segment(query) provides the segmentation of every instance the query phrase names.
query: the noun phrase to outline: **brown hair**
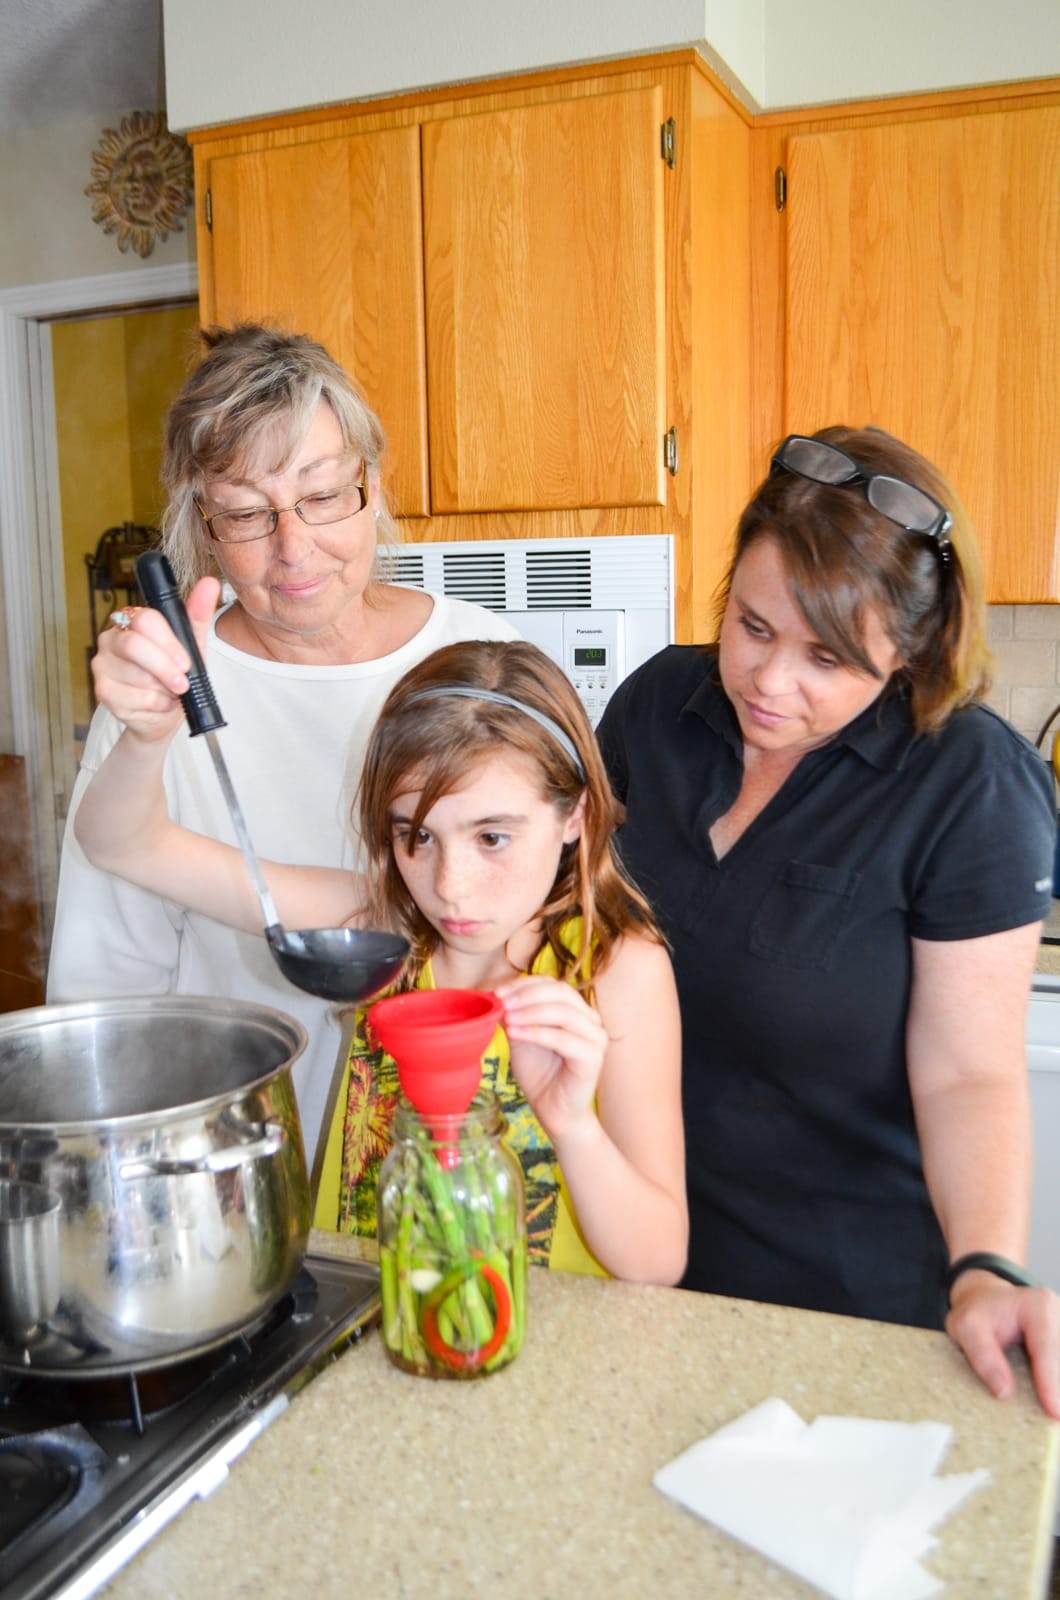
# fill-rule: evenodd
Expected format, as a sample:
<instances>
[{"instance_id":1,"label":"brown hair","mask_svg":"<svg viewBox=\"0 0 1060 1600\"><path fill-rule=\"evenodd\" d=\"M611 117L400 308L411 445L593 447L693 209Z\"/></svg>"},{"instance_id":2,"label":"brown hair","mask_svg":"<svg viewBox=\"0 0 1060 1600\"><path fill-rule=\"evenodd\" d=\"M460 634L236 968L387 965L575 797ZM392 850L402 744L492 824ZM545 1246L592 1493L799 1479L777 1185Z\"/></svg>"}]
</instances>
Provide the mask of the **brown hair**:
<instances>
[{"instance_id":1,"label":"brown hair","mask_svg":"<svg viewBox=\"0 0 1060 1600\"><path fill-rule=\"evenodd\" d=\"M619 937L630 929L661 943L650 907L626 875L614 851L613 836L623 811L612 793L594 735L578 695L560 668L535 646L522 642L474 641L444 646L410 669L389 693L369 742L359 790L360 829L368 857L369 899L365 909L371 923L394 926L411 941L413 956L404 981L410 985L440 941L405 887L393 857L390 808L395 796L411 787L421 790L420 805L409 826L412 837L436 801L460 786L474 766L503 751L525 756L539 772L543 795L564 819L573 812L584 790L585 813L579 839L564 846L553 887L542 910L541 950L550 945L565 979L576 975L581 989L605 966ZM555 738L534 720L513 707L462 697L414 700L420 691L448 684L499 691L547 715L571 739L582 765L584 778ZM582 949L570 950L562 938L563 923L579 914L583 923Z\"/></svg>"},{"instance_id":2,"label":"brown hair","mask_svg":"<svg viewBox=\"0 0 1060 1600\"><path fill-rule=\"evenodd\" d=\"M169 499L162 519L163 547L183 590L214 569L212 545L195 504L210 479L221 479L236 470L280 471L303 442L321 401L328 404L338 423L345 446L361 460L368 475L378 475L385 445L381 424L347 373L320 344L309 337L247 322L230 328L213 327L199 330L206 353L185 382L166 415L161 475ZM387 545L399 541L399 529L382 502L376 529Z\"/></svg>"},{"instance_id":3,"label":"brown hair","mask_svg":"<svg viewBox=\"0 0 1060 1600\"><path fill-rule=\"evenodd\" d=\"M990 687L990 655L986 642L982 576L975 538L966 514L944 476L915 450L880 429L831 426L812 436L844 451L869 472L893 475L917 486L943 505L952 516L950 560L944 562L935 538L905 532L869 504L862 483L829 487L780 469L762 481L739 520L733 558L718 593L716 618L719 630L738 562L754 541L767 536L777 543L796 604L820 641L847 667L877 675L863 643L865 608L874 607L902 662L891 683L908 691L914 725L918 732L936 731L957 710L985 694Z\"/></svg>"}]
</instances>

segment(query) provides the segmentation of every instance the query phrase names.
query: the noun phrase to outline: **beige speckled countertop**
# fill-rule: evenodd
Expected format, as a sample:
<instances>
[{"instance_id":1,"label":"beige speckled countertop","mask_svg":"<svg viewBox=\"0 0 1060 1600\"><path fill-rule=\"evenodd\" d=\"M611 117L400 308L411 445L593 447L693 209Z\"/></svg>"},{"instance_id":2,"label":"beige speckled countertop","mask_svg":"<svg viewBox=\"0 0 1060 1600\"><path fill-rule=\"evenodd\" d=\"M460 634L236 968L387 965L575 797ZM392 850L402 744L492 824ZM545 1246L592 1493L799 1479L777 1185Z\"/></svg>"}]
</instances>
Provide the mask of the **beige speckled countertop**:
<instances>
[{"instance_id":1,"label":"beige speckled countertop","mask_svg":"<svg viewBox=\"0 0 1060 1600\"><path fill-rule=\"evenodd\" d=\"M1039 947L1037 966L1037 972L1056 975L1060 974L1060 945L1043 943Z\"/></svg>"},{"instance_id":2,"label":"beige speckled countertop","mask_svg":"<svg viewBox=\"0 0 1060 1600\"><path fill-rule=\"evenodd\" d=\"M1043 941L1039 948L1037 967L1038 972L1053 974L1060 974L1060 944L1054 944ZM1045 922L1044 933L1052 937L1060 937L1060 900L1053 898L1051 911Z\"/></svg>"},{"instance_id":3,"label":"beige speckled countertop","mask_svg":"<svg viewBox=\"0 0 1060 1600\"><path fill-rule=\"evenodd\" d=\"M695 1294L639 1287L533 1270L526 1347L510 1368L475 1383L432 1382L407 1376L388 1364L377 1331L314 1380L275 1424L233 1466L229 1478L208 1501L193 1504L114 1580L107 1600L171 1600L175 1597L406 1597L558 1600L589 1595L797 1600L811 1589L663 1498L651 1485L652 1472L683 1449L771 1394L783 1396L807 1419L821 1412L952 1423L956 1435L943 1471L989 1466L994 1480L946 1522L930 1564L951 1600L1018 1600L1043 1594L1049 1564L1060 1433L1038 1410L1021 1361L1017 1397L1003 1404L988 1397L944 1335ZM315 1234L313 1245L341 1253L350 1242Z\"/></svg>"}]
</instances>

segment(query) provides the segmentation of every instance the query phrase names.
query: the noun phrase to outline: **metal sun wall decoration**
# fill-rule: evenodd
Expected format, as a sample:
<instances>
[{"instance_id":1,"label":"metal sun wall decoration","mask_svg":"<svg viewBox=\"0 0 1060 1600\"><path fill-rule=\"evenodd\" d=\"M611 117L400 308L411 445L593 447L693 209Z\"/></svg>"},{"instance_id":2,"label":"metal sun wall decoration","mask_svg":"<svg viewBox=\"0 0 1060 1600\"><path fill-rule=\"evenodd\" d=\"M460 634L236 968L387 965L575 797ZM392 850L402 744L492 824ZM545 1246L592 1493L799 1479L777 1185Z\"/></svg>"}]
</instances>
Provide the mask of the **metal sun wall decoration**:
<instances>
[{"instance_id":1,"label":"metal sun wall decoration","mask_svg":"<svg viewBox=\"0 0 1060 1600\"><path fill-rule=\"evenodd\" d=\"M142 259L153 253L156 238L164 241L169 233L183 231L181 219L193 199L192 156L187 141L167 129L163 112L135 111L122 118L119 130L104 129L98 147L92 152L92 182L83 191L92 201L92 219L108 234L117 234L117 246L123 254L131 247Z\"/></svg>"}]
</instances>

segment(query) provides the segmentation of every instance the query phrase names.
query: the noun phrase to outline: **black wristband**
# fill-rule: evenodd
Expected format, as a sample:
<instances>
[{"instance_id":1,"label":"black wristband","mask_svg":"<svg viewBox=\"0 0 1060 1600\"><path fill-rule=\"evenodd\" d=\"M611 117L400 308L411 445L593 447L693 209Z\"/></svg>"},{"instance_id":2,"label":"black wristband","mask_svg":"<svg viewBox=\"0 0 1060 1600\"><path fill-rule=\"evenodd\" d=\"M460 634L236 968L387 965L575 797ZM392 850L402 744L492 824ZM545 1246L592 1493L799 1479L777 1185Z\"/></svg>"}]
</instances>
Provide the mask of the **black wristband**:
<instances>
[{"instance_id":1,"label":"black wristband","mask_svg":"<svg viewBox=\"0 0 1060 1600\"><path fill-rule=\"evenodd\" d=\"M944 1283L948 1303L951 1289L959 1276L968 1270L980 1270L989 1272L1017 1286L1040 1287L1040 1282L1024 1268L1004 1257L990 1252L972 1252L962 1256L950 1265L945 1276Z\"/></svg>"}]
</instances>

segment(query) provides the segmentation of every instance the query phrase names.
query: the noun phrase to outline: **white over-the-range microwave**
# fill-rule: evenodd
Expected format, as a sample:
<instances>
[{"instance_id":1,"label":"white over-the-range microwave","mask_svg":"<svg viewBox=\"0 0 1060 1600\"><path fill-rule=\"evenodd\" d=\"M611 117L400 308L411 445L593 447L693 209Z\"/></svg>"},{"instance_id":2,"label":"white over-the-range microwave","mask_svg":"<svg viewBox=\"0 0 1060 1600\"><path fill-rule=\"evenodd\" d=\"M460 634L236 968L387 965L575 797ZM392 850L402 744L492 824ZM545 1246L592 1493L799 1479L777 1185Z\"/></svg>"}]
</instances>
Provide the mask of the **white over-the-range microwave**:
<instances>
[{"instance_id":1,"label":"white over-the-range microwave","mask_svg":"<svg viewBox=\"0 0 1060 1600\"><path fill-rule=\"evenodd\" d=\"M578 690L594 727L617 684L632 670L674 639L673 540L670 535L632 535L583 538L434 541L391 547L392 575L396 582L468 600L505 615L522 637L540 647L562 667Z\"/></svg>"}]
</instances>

